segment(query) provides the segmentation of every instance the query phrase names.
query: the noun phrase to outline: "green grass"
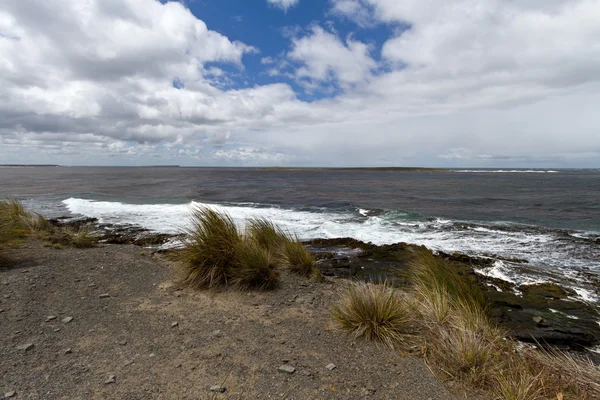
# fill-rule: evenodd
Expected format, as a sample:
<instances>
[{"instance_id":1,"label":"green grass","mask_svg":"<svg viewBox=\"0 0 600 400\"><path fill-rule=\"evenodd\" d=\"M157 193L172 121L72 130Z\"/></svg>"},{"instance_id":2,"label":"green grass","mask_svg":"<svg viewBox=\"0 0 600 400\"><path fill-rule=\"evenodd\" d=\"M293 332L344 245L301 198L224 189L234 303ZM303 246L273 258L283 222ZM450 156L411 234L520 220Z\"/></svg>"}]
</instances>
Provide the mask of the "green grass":
<instances>
[{"instance_id":1,"label":"green grass","mask_svg":"<svg viewBox=\"0 0 600 400\"><path fill-rule=\"evenodd\" d=\"M377 284L356 282L349 285L341 295L339 300L332 306L331 311L334 320L340 328L356 338L363 338L367 340L373 340L387 345L392 348L405 344L410 336L412 316L409 304L400 296L396 290L384 284Z\"/></svg>"}]
</instances>

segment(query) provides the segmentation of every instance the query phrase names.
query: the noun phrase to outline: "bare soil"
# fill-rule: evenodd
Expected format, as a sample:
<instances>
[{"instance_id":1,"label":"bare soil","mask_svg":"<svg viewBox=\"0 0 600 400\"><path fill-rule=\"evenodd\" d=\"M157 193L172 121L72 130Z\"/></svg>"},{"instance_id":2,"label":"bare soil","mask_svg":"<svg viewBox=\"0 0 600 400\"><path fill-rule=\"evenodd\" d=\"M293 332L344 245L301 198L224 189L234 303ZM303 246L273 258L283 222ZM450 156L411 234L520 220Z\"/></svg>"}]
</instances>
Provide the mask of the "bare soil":
<instances>
[{"instance_id":1,"label":"bare soil","mask_svg":"<svg viewBox=\"0 0 600 400\"><path fill-rule=\"evenodd\" d=\"M15 268L0 272L0 400L4 393L15 391L14 399L360 399L364 398L426 400L455 398L435 379L421 359L362 341L353 341L334 329L328 310L342 284L338 281L317 284L282 271L282 283L278 289L268 292L206 292L181 287L178 283L177 266L160 256L152 256L148 250L132 245L107 245L91 249L50 249L33 240L15 253L21 264ZM294 373L279 372L278 367L286 364L296 368ZM226 387L224 394L209 391L214 384ZM336 366L332 371L325 367L332 363ZM33 344L32 348L25 350L25 344Z\"/></svg>"}]
</instances>

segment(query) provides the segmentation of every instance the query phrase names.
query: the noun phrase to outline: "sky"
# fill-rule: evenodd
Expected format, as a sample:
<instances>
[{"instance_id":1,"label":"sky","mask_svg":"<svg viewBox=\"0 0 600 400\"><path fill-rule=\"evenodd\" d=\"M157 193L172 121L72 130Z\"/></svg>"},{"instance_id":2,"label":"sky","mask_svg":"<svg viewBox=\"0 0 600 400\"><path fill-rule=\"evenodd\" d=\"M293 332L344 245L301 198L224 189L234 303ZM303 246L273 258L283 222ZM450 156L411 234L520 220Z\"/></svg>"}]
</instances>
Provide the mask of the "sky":
<instances>
[{"instance_id":1,"label":"sky","mask_svg":"<svg viewBox=\"0 0 600 400\"><path fill-rule=\"evenodd\" d=\"M0 164L123 165L247 166L380 166L561 168L600 167L600 1L594 0L157 0L1 0L0 5Z\"/></svg>"}]
</instances>

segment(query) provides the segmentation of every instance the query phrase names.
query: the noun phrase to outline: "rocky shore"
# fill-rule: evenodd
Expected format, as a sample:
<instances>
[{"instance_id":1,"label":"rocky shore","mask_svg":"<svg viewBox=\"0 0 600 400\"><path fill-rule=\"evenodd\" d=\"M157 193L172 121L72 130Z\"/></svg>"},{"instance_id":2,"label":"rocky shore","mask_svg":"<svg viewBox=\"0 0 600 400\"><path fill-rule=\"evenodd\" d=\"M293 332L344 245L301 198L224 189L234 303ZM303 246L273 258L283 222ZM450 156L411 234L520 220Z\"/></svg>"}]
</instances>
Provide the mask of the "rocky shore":
<instances>
[{"instance_id":1,"label":"rocky shore","mask_svg":"<svg viewBox=\"0 0 600 400\"><path fill-rule=\"evenodd\" d=\"M473 257L462 254L438 253L438 256L453 262L457 269L463 276L482 288L486 294L493 319L508 330L513 338L525 342L556 346L565 349L584 351L600 346L600 308L595 304L591 304L575 299L576 293L571 289L558 283L544 283L518 286L510 282L476 273L475 271L490 267L496 260L507 261L506 259L485 257ZM410 287L407 263L415 250L430 251L424 247L403 243L379 246L349 238L318 239L305 242L316 257L318 266L325 276L389 282L400 287ZM166 243L177 239L177 235L159 234L134 226L99 224L96 219L84 219L76 220L58 219L51 222L60 225L66 224L76 228L84 224L93 224L101 242L109 244L132 244L158 251ZM591 353L599 362L600 357ZM507 260L519 262L524 260Z\"/></svg>"}]
</instances>

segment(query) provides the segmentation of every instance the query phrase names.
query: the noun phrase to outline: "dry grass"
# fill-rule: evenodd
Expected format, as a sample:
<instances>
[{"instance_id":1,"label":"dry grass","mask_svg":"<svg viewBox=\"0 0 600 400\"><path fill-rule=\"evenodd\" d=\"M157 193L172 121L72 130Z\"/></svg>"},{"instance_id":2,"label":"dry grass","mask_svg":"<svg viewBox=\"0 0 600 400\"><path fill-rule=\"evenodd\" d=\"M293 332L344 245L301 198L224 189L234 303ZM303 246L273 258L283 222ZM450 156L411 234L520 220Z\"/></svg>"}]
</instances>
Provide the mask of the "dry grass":
<instances>
[{"instance_id":1,"label":"dry grass","mask_svg":"<svg viewBox=\"0 0 600 400\"><path fill-rule=\"evenodd\" d=\"M246 228L246 237L250 240L254 242L259 246L274 255L279 253L282 247L289 239L289 234L288 234L278 227L271 221L265 218L252 218L247 221Z\"/></svg>"},{"instance_id":2,"label":"dry grass","mask_svg":"<svg viewBox=\"0 0 600 400\"><path fill-rule=\"evenodd\" d=\"M315 260L312 254L308 252L300 240L297 238L292 239L288 238L283 244L279 253L279 259L282 265L298 275L310 277L314 274L318 275L318 270L315 265Z\"/></svg>"},{"instance_id":3,"label":"dry grass","mask_svg":"<svg viewBox=\"0 0 600 400\"><path fill-rule=\"evenodd\" d=\"M236 249L236 260L229 270L230 278L230 284L235 288L241 290L257 289L258 290L265 290L274 288L277 284L279 280L280 274L276 267L272 256L268 251L259 246L256 246L254 242L245 240L241 242Z\"/></svg>"},{"instance_id":4,"label":"dry grass","mask_svg":"<svg viewBox=\"0 0 600 400\"><path fill-rule=\"evenodd\" d=\"M544 383L541 373L535 374L525 365L518 363L512 368L506 368L497 375L495 385L493 392L494 398L498 400L534 400L542 398Z\"/></svg>"},{"instance_id":5,"label":"dry grass","mask_svg":"<svg viewBox=\"0 0 600 400\"><path fill-rule=\"evenodd\" d=\"M337 303L333 305L331 311L334 319L340 328L355 337L380 342L393 348L397 346L406 344L411 332L412 313L409 305L401 295L394 289L385 284L377 284L357 282L349 285L341 295Z\"/></svg>"},{"instance_id":6,"label":"dry grass","mask_svg":"<svg viewBox=\"0 0 600 400\"><path fill-rule=\"evenodd\" d=\"M240 248L243 240L237 227L229 215L220 213L208 208L198 208L193 211L191 218L192 227L186 231L186 236L183 240L184 249L180 255L185 267L184 283L197 288L214 288L228 284L230 268L236 264L236 249Z\"/></svg>"},{"instance_id":7,"label":"dry grass","mask_svg":"<svg viewBox=\"0 0 600 400\"><path fill-rule=\"evenodd\" d=\"M67 242L71 245L76 248L91 248L96 246L98 242L98 238L93 229L92 225L86 224L87 225L82 225L77 229L63 229Z\"/></svg>"},{"instance_id":8,"label":"dry grass","mask_svg":"<svg viewBox=\"0 0 600 400\"><path fill-rule=\"evenodd\" d=\"M179 257L184 264L185 274L184 282L196 288L212 288L228 286L241 290L255 289L260 290L270 289L276 286L280 275L276 267L274 256L268 249L276 245L277 238L265 232L269 230L273 232L278 232L277 228L268 221L256 219L251 222L249 233L243 236L230 216L224 213L220 213L208 208L200 208L193 211L192 216L192 228L188 230L186 236L183 240L184 248Z\"/></svg>"}]
</instances>

